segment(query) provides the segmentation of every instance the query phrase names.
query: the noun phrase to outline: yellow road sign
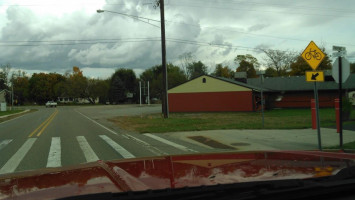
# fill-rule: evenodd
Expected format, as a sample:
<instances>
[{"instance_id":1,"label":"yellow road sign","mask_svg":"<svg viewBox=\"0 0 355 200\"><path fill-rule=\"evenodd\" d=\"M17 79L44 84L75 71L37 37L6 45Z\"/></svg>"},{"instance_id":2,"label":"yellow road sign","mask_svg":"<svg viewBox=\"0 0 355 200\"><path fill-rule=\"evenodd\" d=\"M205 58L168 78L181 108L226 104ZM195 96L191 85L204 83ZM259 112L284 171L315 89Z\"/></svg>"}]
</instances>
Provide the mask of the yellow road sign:
<instances>
[{"instance_id":1,"label":"yellow road sign","mask_svg":"<svg viewBox=\"0 0 355 200\"><path fill-rule=\"evenodd\" d=\"M324 59L325 55L312 40L306 48L301 55L302 57L309 65L313 70L316 70L318 66L322 61Z\"/></svg>"},{"instance_id":2,"label":"yellow road sign","mask_svg":"<svg viewBox=\"0 0 355 200\"><path fill-rule=\"evenodd\" d=\"M322 71L306 71L306 81L309 82L324 82L324 72Z\"/></svg>"}]
</instances>

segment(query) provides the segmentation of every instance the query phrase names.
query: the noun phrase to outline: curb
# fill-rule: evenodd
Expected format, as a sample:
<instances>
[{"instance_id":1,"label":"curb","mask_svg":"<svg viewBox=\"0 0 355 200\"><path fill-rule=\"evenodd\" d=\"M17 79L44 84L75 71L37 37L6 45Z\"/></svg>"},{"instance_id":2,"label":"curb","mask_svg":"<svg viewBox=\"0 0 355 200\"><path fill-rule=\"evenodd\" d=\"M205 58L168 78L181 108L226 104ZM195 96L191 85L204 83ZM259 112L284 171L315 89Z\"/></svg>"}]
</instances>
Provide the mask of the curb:
<instances>
[{"instance_id":1,"label":"curb","mask_svg":"<svg viewBox=\"0 0 355 200\"><path fill-rule=\"evenodd\" d=\"M21 112L7 115L1 116L0 115L0 119L3 118L10 117L11 116L20 114L25 113L31 110L27 109Z\"/></svg>"}]
</instances>

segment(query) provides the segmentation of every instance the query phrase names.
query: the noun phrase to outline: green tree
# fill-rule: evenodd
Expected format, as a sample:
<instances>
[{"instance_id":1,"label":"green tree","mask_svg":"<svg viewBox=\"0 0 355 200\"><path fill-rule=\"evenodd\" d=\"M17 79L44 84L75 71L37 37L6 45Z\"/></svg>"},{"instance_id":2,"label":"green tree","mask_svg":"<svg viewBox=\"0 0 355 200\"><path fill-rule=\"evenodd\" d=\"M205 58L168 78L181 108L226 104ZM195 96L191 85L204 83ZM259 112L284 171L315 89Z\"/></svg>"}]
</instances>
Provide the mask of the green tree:
<instances>
[{"instance_id":1,"label":"green tree","mask_svg":"<svg viewBox=\"0 0 355 200\"><path fill-rule=\"evenodd\" d=\"M99 102L102 103L106 103L107 99L108 101L109 84L108 80L93 79L89 79L88 81L88 85L86 93L87 93L87 99L93 104L94 104L96 99L99 98Z\"/></svg>"},{"instance_id":2,"label":"green tree","mask_svg":"<svg viewBox=\"0 0 355 200\"><path fill-rule=\"evenodd\" d=\"M34 73L30 79L29 80L29 87L30 99L35 102L42 104L49 100L56 100L58 96L57 95L54 90L56 84L60 82L65 80L65 77L59 74L53 73L46 74L44 73Z\"/></svg>"},{"instance_id":3,"label":"green tree","mask_svg":"<svg viewBox=\"0 0 355 200\"><path fill-rule=\"evenodd\" d=\"M157 65L150 68L144 71L140 76L140 80L145 81L149 81L150 83L150 97L152 98L156 98L161 99L162 91L163 93L162 74L162 67L161 65ZM169 63L168 65L167 63L168 83L168 89L172 88L183 83L187 81L184 71L179 68L179 67Z\"/></svg>"},{"instance_id":4,"label":"green tree","mask_svg":"<svg viewBox=\"0 0 355 200\"><path fill-rule=\"evenodd\" d=\"M265 71L265 77L274 77L278 76L278 75L277 71L273 68L272 67L268 67Z\"/></svg>"},{"instance_id":5,"label":"green tree","mask_svg":"<svg viewBox=\"0 0 355 200\"><path fill-rule=\"evenodd\" d=\"M132 93L134 94L133 99L133 101L136 101L138 97L137 91L138 85L137 79L135 74L133 70L131 69L120 68L112 75L110 84L109 95L110 102L113 102L120 103L125 101L127 93Z\"/></svg>"},{"instance_id":6,"label":"green tree","mask_svg":"<svg viewBox=\"0 0 355 200\"><path fill-rule=\"evenodd\" d=\"M207 74L207 70L208 71L206 66L200 61L196 62L194 62L190 63L187 67L188 74L190 75L189 78L189 80L193 79L199 76Z\"/></svg>"},{"instance_id":7,"label":"green tree","mask_svg":"<svg viewBox=\"0 0 355 200\"><path fill-rule=\"evenodd\" d=\"M233 78L235 73L233 73L235 72L228 67L229 66L224 66L224 68L222 64L217 64L213 73L211 74L218 77Z\"/></svg>"},{"instance_id":8,"label":"green tree","mask_svg":"<svg viewBox=\"0 0 355 200\"><path fill-rule=\"evenodd\" d=\"M299 55L294 63L292 63L290 67L291 67L290 75L293 76L300 76L305 75L305 71L309 71L312 70L312 69L302 57L303 56ZM331 61L329 57L325 52L325 56L323 60L318 67L317 70L328 70L332 68L332 64ZM324 53L324 48L323 51Z\"/></svg>"},{"instance_id":9,"label":"green tree","mask_svg":"<svg viewBox=\"0 0 355 200\"><path fill-rule=\"evenodd\" d=\"M355 63L350 63L350 67L351 73L355 73Z\"/></svg>"}]
</instances>

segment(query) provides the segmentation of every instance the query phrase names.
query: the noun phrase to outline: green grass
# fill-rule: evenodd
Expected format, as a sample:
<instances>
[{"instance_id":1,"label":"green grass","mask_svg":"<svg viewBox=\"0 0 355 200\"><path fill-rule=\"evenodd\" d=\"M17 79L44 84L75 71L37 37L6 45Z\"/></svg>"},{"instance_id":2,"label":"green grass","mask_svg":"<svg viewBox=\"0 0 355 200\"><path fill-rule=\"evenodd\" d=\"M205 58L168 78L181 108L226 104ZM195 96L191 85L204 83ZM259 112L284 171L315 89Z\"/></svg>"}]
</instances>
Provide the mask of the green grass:
<instances>
[{"instance_id":1,"label":"green grass","mask_svg":"<svg viewBox=\"0 0 355 200\"><path fill-rule=\"evenodd\" d=\"M18 113L23 111L23 109L19 109L21 110L15 110L9 111L11 110L5 111L0 111L0 116L3 116L13 114Z\"/></svg>"},{"instance_id":2,"label":"green grass","mask_svg":"<svg viewBox=\"0 0 355 200\"><path fill-rule=\"evenodd\" d=\"M355 141L354 141L352 142L351 142L343 144L343 149L351 149L355 150ZM337 146L326 147L323 149L340 149L340 147L338 144Z\"/></svg>"},{"instance_id":3,"label":"green grass","mask_svg":"<svg viewBox=\"0 0 355 200\"><path fill-rule=\"evenodd\" d=\"M169 119L162 118L161 114L157 114L128 117L118 117L111 119L116 125L124 129L144 133L150 132L159 133L165 132L188 131L208 130L227 129L262 129L261 112L219 112L217 113L171 113ZM311 128L311 109L276 109L278 110L265 111L265 129L294 129ZM320 109L320 117L321 127L335 127L335 110L331 108ZM352 114L352 118L354 121L355 117Z\"/></svg>"},{"instance_id":4,"label":"green grass","mask_svg":"<svg viewBox=\"0 0 355 200\"><path fill-rule=\"evenodd\" d=\"M23 115L33 112L37 111L37 109L31 109L30 111L23 113L18 113L23 111L23 109L22 109L17 109L17 110L2 112L0 110L0 116L8 115L11 114L15 114L10 116L0 118L0 123L4 122L5 121L10 120ZM19 114L16 114L17 113Z\"/></svg>"}]
</instances>

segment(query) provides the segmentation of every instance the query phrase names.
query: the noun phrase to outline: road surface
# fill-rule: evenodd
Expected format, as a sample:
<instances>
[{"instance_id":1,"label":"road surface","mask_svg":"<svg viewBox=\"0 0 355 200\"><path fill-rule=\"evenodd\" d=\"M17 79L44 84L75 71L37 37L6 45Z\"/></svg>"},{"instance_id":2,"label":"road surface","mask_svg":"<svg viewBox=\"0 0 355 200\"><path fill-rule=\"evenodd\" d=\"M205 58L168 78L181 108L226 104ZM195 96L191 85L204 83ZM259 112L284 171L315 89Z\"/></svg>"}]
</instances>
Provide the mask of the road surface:
<instances>
[{"instance_id":1,"label":"road surface","mask_svg":"<svg viewBox=\"0 0 355 200\"><path fill-rule=\"evenodd\" d=\"M146 112L155 112L161 108L157 107L151 107L144 109L137 107L101 107L92 108L88 107L61 106L56 108L50 108L40 107L37 112L30 113L6 122L0 123L0 175L14 172L64 166L77 165L81 163L94 162L98 160L109 160L177 154L224 151L210 148L206 148L182 141L149 134L137 134L132 133L128 134L116 127L113 127L103 119L113 116L135 114L143 110Z\"/></svg>"}]
</instances>

